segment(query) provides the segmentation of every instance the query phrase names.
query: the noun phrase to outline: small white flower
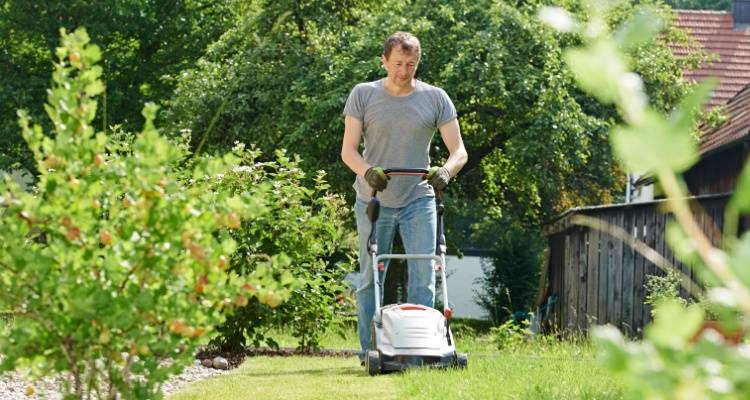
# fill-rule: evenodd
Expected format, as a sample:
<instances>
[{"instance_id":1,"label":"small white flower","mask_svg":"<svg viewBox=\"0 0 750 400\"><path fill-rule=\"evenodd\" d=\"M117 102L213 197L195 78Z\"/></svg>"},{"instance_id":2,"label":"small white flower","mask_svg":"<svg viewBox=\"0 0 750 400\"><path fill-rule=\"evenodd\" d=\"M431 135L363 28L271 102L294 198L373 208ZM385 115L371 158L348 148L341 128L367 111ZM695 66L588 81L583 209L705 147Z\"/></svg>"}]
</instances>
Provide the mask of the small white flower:
<instances>
[{"instance_id":1,"label":"small white flower","mask_svg":"<svg viewBox=\"0 0 750 400\"><path fill-rule=\"evenodd\" d=\"M575 29L576 23L570 14L564 9L560 7L542 7L538 13L539 20L544 23L561 32L570 32Z\"/></svg>"},{"instance_id":2,"label":"small white flower","mask_svg":"<svg viewBox=\"0 0 750 400\"><path fill-rule=\"evenodd\" d=\"M708 294L708 299L712 302L730 307L736 306L737 302L735 297L732 291L726 288L720 287L709 289Z\"/></svg>"},{"instance_id":3,"label":"small white flower","mask_svg":"<svg viewBox=\"0 0 750 400\"><path fill-rule=\"evenodd\" d=\"M252 168L246 165L242 165L233 168L233 172L237 172L238 173L242 172L244 173L248 173L252 172Z\"/></svg>"},{"instance_id":4,"label":"small white flower","mask_svg":"<svg viewBox=\"0 0 750 400\"><path fill-rule=\"evenodd\" d=\"M236 152L240 152L244 150L245 148L245 144L238 141L235 141L233 146L232 151Z\"/></svg>"},{"instance_id":5,"label":"small white flower","mask_svg":"<svg viewBox=\"0 0 750 400\"><path fill-rule=\"evenodd\" d=\"M193 205L189 205L187 206L187 210L192 216L196 217L200 215L200 211L199 211L192 206Z\"/></svg>"},{"instance_id":6,"label":"small white flower","mask_svg":"<svg viewBox=\"0 0 750 400\"><path fill-rule=\"evenodd\" d=\"M716 360L714 359L708 359L703 362L703 368L708 374L713 375L717 375L721 372L722 368L722 364Z\"/></svg>"},{"instance_id":7,"label":"small white flower","mask_svg":"<svg viewBox=\"0 0 750 400\"><path fill-rule=\"evenodd\" d=\"M717 393L726 394L733 392L733 385L730 381L725 378L719 377L710 377L706 382L709 389Z\"/></svg>"},{"instance_id":8,"label":"small white flower","mask_svg":"<svg viewBox=\"0 0 750 400\"><path fill-rule=\"evenodd\" d=\"M638 74L631 72L623 74L620 78L620 85L622 88L631 92L642 91L644 86L641 78Z\"/></svg>"},{"instance_id":9,"label":"small white flower","mask_svg":"<svg viewBox=\"0 0 750 400\"><path fill-rule=\"evenodd\" d=\"M750 344L741 344L737 346L737 353L738 355L747 359L750 359Z\"/></svg>"}]
</instances>

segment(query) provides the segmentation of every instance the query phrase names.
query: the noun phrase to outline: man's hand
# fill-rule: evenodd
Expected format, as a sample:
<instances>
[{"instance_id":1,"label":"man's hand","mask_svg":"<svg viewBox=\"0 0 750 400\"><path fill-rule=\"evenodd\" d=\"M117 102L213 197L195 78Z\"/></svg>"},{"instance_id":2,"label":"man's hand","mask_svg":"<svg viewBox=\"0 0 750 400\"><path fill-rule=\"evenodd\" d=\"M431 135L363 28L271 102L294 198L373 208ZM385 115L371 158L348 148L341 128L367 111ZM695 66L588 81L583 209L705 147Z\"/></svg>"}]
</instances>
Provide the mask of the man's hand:
<instances>
[{"instance_id":1,"label":"man's hand","mask_svg":"<svg viewBox=\"0 0 750 400\"><path fill-rule=\"evenodd\" d=\"M375 190L381 192L386 189L388 182L388 177L385 173L384 169L376 166L377 167L370 167L365 173L364 177L368 184Z\"/></svg>"},{"instance_id":2,"label":"man's hand","mask_svg":"<svg viewBox=\"0 0 750 400\"><path fill-rule=\"evenodd\" d=\"M436 190L441 191L447 186L449 182L451 177L449 172L447 168L443 167L439 167L435 166L430 168L426 178L429 184Z\"/></svg>"}]
</instances>

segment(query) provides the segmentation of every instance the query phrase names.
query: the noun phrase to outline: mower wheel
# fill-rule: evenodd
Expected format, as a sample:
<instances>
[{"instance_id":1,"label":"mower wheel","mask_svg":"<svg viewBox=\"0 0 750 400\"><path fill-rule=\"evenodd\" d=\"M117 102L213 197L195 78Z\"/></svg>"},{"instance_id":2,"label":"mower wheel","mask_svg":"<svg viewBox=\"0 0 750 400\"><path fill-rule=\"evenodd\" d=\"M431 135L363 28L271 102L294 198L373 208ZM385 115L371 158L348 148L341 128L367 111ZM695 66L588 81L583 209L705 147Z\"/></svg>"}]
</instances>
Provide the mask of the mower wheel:
<instances>
[{"instance_id":1,"label":"mower wheel","mask_svg":"<svg viewBox=\"0 0 750 400\"><path fill-rule=\"evenodd\" d=\"M369 375L373 376L379 374L381 371L381 360L380 353L374 350L370 350L367 354L366 363L366 368Z\"/></svg>"},{"instance_id":2,"label":"mower wheel","mask_svg":"<svg viewBox=\"0 0 750 400\"><path fill-rule=\"evenodd\" d=\"M466 368L468 363L468 355L465 353L457 353L456 356L456 366L459 368Z\"/></svg>"}]
</instances>

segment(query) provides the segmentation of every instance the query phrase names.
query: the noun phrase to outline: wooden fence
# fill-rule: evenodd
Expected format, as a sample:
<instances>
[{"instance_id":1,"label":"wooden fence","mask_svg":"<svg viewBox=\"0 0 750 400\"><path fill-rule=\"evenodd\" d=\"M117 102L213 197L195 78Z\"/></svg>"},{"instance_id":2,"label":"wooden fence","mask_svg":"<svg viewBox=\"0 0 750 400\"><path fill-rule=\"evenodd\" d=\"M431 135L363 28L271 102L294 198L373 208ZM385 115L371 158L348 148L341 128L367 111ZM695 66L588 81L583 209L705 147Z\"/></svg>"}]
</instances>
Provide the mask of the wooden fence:
<instances>
[{"instance_id":1,"label":"wooden fence","mask_svg":"<svg viewBox=\"0 0 750 400\"><path fill-rule=\"evenodd\" d=\"M609 206L599 206L569 210L556 221L545 228L549 249L548 261L543 274L540 302L541 306L553 299L543 318L543 329L572 334L585 333L592 324L611 324L620 328L624 333L639 337L642 329L651 319L649 307L644 304L645 294L644 284L648 275L664 275L662 271L623 242L604 231L571 224L574 215L583 215L599 219L604 224L620 227L635 239L639 240L660 253L687 276L694 277L695 273L690 266L679 262L665 240L665 228L671 217L662 212L665 200ZM693 211L700 225L715 244L720 243L724 209L729 195L698 196L691 200ZM683 288L680 294L688 298L688 291Z\"/></svg>"}]
</instances>

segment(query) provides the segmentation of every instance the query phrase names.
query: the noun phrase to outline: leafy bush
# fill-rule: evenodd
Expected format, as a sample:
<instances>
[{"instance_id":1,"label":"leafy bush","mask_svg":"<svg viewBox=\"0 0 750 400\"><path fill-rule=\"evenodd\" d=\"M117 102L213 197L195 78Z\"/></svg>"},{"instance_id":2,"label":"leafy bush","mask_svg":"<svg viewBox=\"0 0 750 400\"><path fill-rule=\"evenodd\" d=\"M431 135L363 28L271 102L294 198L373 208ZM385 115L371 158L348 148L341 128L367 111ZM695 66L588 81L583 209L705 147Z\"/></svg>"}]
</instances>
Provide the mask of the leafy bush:
<instances>
[{"instance_id":1,"label":"leafy bush","mask_svg":"<svg viewBox=\"0 0 750 400\"><path fill-rule=\"evenodd\" d=\"M644 303L652 307L650 312L654 315L657 305L662 302L667 301L675 302L683 306L687 306L687 301L679 296L680 279L680 273L672 269L668 269L665 275L647 275L645 286L646 295Z\"/></svg>"},{"instance_id":2,"label":"leafy bush","mask_svg":"<svg viewBox=\"0 0 750 400\"><path fill-rule=\"evenodd\" d=\"M491 329L492 340L496 344L498 349L503 350L515 350L521 347L528 339L532 334L530 330L528 321L523 321L519 323L513 320L508 320L500 325Z\"/></svg>"},{"instance_id":3,"label":"leafy bush","mask_svg":"<svg viewBox=\"0 0 750 400\"><path fill-rule=\"evenodd\" d=\"M222 333L214 342L226 350L241 349L249 338L256 347L264 341L274 347L277 343L266 333L271 327L282 326L290 330L299 340L299 347L303 350L317 349L321 336L332 328L343 327L342 311L351 309L351 304L344 301L347 288L344 282L345 275L350 271L356 245L352 231L344 222L351 213L343 198L330 193L322 170L312 180L312 188L305 187L305 174L299 167L299 159L291 159L282 151L276 151L276 161L262 162L256 161L260 153L255 149L247 150L240 146L235 148L235 152L242 157L243 165L225 174L217 187L230 193L237 193L267 181L271 186L265 193L267 212L233 233L239 249L232 258L230 271L245 276L264 266L267 255L285 253L292 262L292 268L281 277L281 283L300 282L292 291L288 301L276 308L270 307L276 303L277 293L258 287L258 296L243 307L231 310L226 322L217 329Z\"/></svg>"},{"instance_id":4,"label":"leafy bush","mask_svg":"<svg viewBox=\"0 0 750 400\"><path fill-rule=\"evenodd\" d=\"M533 304L538 284L538 278L542 262L543 246L540 236L529 230L524 230L511 226L507 226L505 231L496 235L492 248L496 254L489 261L483 261L482 265L484 276L478 279L482 289L474 294L479 305L488 312L491 320L496 324L509 318L514 311L529 310Z\"/></svg>"},{"instance_id":5,"label":"leafy bush","mask_svg":"<svg viewBox=\"0 0 750 400\"><path fill-rule=\"evenodd\" d=\"M279 286L271 273L273 262L262 262L252 275L227 274L229 259L237 246L228 231L240 228L241 218L260 218L264 212L262 192L248 193L209 190L217 174L225 173L237 159L231 153L221 158L204 158L189 164L184 148L164 140L153 125L157 106L147 105L143 111L146 122L142 132L128 141L116 141L91 126L97 110L96 96L103 91L99 47L90 44L85 30L80 29L69 35L63 31L46 109L55 131L46 136L38 125L32 127L26 113L20 112L20 125L40 171L36 193L27 193L9 178L0 183L0 310L13 312L15 319L7 335L0 336L1 370L28 369L36 376L63 373L65 398L159 398L161 382L191 361L193 350L222 318L222 310L246 303L248 297L262 293L255 288Z\"/></svg>"}]
</instances>

